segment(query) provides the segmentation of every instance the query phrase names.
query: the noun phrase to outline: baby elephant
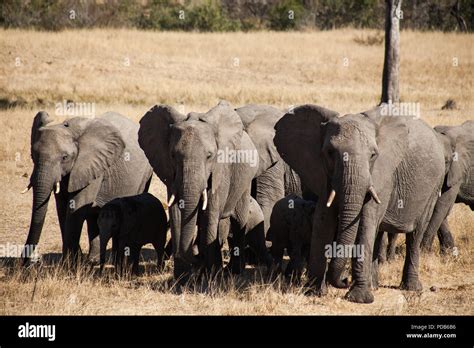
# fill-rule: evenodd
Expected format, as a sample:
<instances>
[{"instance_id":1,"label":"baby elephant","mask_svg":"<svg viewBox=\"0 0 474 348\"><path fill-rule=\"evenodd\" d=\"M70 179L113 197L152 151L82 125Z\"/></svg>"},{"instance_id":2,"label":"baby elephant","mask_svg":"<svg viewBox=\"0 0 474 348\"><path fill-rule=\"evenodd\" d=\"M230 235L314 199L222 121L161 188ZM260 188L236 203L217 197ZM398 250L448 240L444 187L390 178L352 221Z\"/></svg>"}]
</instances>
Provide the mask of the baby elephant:
<instances>
[{"instance_id":1,"label":"baby elephant","mask_svg":"<svg viewBox=\"0 0 474 348\"><path fill-rule=\"evenodd\" d=\"M139 195L127 197L117 198L111 201L104 206L99 213L98 222L100 234L100 264L101 270L105 262L105 254L108 241L112 238L112 252L114 263L122 272L122 267L124 255L127 255L132 262L132 273L138 274L139 259L142 246L148 243L153 245L157 253L157 265L159 270L162 271L167 231L167 217L161 202L155 197L149 193L144 193Z\"/></svg>"},{"instance_id":2,"label":"baby elephant","mask_svg":"<svg viewBox=\"0 0 474 348\"><path fill-rule=\"evenodd\" d=\"M295 281L299 281L302 273L304 262L308 260L309 256L310 245L312 229L312 221L316 203L309 200L305 200L294 194L291 194L279 200L274 206L270 218L270 228L268 234L268 239L272 241L271 252L276 266L281 272L282 261L285 247L290 258L290 260L285 271L285 276L291 276Z\"/></svg>"}]
</instances>

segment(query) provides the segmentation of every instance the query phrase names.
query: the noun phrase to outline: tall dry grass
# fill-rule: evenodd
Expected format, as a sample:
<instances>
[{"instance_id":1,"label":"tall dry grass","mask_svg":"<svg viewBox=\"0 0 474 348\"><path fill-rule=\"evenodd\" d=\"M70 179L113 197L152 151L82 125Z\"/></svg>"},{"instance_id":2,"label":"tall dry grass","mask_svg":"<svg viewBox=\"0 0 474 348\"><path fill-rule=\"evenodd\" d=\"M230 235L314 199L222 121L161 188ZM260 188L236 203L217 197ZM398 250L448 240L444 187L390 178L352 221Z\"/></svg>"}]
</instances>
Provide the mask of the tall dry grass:
<instances>
[{"instance_id":1,"label":"tall dry grass","mask_svg":"<svg viewBox=\"0 0 474 348\"><path fill-rule=\"evenodd\" d=\"M44 109L54 116L56 104L66 100L95 103L97 115L112 109L138 121L152 104L167 103L184 108L185 112L206 110L223 98L237 106L248 103L267 103L282 107L312 102L346 113L367 110L379 101L384 46L378 44L366 45L361 38L376 34L372 31L347 29L327 32L249 33L164 33L129 30L87 30L53 33L16 30L0 30L0 105L19 105L12 108L0 110L1 135L0 140L0 244L22 245L26 239L31 209L31 194L20 195L32 168L29 152L29 138L32 118L38 110ZM473 314L474 286L473 236L474 216L466 206L456 205L449 219L460 253L458 257L440 257L436 254L422 256L420 270L424 291L420 293L398 291L403 261L403 253L394 262L381 267L381 288L375 292L375 303L368 305L356 305L343 300L344 290L331 289L326 298L304 296L300 287L289 287L280 281L265 282L250 268L245 276L212 283L207 289L196 283L180 292L174 287L169 263L163 274L155 274L149 260L144 260L145 274L135 279L116 279L112 276L100 277L83 266L76 275L67 273L55 265L41 264L26 272L14 265L3 263L0 267L0 314L323 314ZM401 94L403 101L420 102L422 118L431 124L459 124L474 117L473 79L474 75L473 36L468 34L401 32ZM51 204L39 246L40 252L48 256L61 252L61 243L54 205ZM155 177L150 192L164 200L164 186ZM450 97L456 101L458 109L441 111L441 107ZM83 250L87 250L86 232L82 234L81 243Z\"/></svg>"}]
</instances>

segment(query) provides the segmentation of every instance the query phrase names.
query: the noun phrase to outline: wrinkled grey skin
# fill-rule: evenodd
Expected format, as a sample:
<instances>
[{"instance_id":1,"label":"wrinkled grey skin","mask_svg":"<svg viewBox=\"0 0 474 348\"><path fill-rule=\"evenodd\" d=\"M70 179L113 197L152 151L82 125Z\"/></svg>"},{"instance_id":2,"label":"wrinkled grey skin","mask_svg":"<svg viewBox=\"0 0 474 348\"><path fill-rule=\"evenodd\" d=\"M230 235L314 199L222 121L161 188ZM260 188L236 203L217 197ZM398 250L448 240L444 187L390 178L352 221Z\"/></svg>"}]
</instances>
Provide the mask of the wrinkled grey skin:
<instances>
[{"instance_id":1,"label":"wrinkled grey skin","mask_svg":"<svg viewBox=\"0 0 474 348\"><path fill-rule=\"evenodd\" d=\"M445 169L443 151L433 129L421 120L404 117L382 116L379 108L364 113L340 117L333 111L312 105L304 105L285 115L276 125L275 143L281 156L300 176L303 182L320 197L314 218L308 274L318 294L325 294L326 279L333 286L343 288L348 286L348 281L341 279L348 258L332 257L326 276L326 261L325 248L334 241L342 247L356 244L364 247L363 257L352 257L352 285L346 297L350 301L362 303L372 303L374 298L370 288L371 284L377 286L376 278L372 284L371 269L377 267L377 261L372 266L377 229L407 233L407 254L404 267L401 288L409 290L421 290L421 284L418 278L419 246L440 191ZM327 207L327 202L333 189L336 194L333 204ZM401 201L404 208L398 208Z\"/></svg>"},{"instance_id":2,"label":"wrinkled grey skin","mask_svg":"<svg viewBox=\"0 0 474 348\"><path fill-rule=\"evenodd\" d=\"M253 197L249 197L249 210L247 222L245 226L245 239L244 244L246 248L250 249L251 254L247 253L245 258L234 258L235 252L240 252L240 249L235 250L235 246L239 245L239 242L234 239L232 234L228 238L231 257L229 267L236 272L245 267L245 262L249 261L248 257L257 256L256 264L260 263L266 265L269 269L272 263L272 259L265 246L264 231L264 216L261 207ZM237 265L235 261L236 260L243 263Z\"/></svg>"},{"instance_id":3,"label":"wrinkled grey skin","mask_svg":"<svg viewBox=\"0 0 474 348\"><path fill-rule=\"evenodd\" d=\"M454 240L450 231L447 217L455 203L463 203L470 206L472 211L474 208L474 173L472 169L474 166L474 121L466 121L462 125L456 126L436 126L435 130L438 134L438 138L444 148L445 162L445 177L440 197L438 199L426 231L423 237L421 245L422 250L429 252L432 250L432 246L436 232L440 243L441 253L446 253L454 247ZM392 260L394 258L396 235L389 237L387 256L387 260Z\"/></svg>"},{"instance_id":4,"label":"wrinkled grey skin","mask_svg":"<svg viewBox=\"0 0 474 348\"><path fill-rule=\"evenodd\" d=\"M99 246L97 219L100 207L116 197L138 194L147 189L152 176L152 169L137 142L138 125L120 114L109 112L97 118L76 117L68 119L60 124L48 124L52 121L46 112L39 112L34 118L31 135L31 156L35 165L30 180L33 191L33 201L31 221L26 245L37 246L41 234L51 193L55 191L55 184L59 182L60 192L55 194L56 205L63 243L63 256L77 255L79 251L79 239L84 221L87 221L90 246L89 258L94 261L98 258ZM23 256L26 263L30 260L25 249Z\"/></svg>"},{"instance_id":5,"label":"wrinkled grey skin","mask_svg":"<svg viewBox=\"0 0 474 348\"><path fill-rule=\"evenodd\" d=\"M290 276L297 282L300 278L303 270L304 264L309 258L309 254L311 238L313 217L316 204L315 202L303 199L294 194L290 194L277 202L273 208L270 221L271 225L271 232L272 240L271 253L278 270L281 270L281 266L285 247L290 259L285 271L286 276Z\"/></svg>"},{"instance_id":6,"label":"wrinkled grey skin","mask_svg":"<svg viewBox=\"0 0 474 348\"><path fill-rule=\"evenodd\" d=\"M257 150L259 155L259 168L253 183L252 195L259 204L263 212L265 221L264 226L265 235L269 238L267 235L270 224L270 217L273 207L278 200L291 193L302 195L301 183L298 176L283 160L276 149L273 139L275 134L274 126L285 113L282 111L271 106L251 104L235 109L241 118L245 130L249 135Z\"/></svg>"},{"instance_id":7,"label":"wrinkled grey skin","mask_svg":"<svg viewBox=\"0 0 474 348\"><path fill-rule=\"evenodd\" d=\"M158 199L149 193L143 193L139 195L114 199L105 205L101 210L97 219L100 235L100 265L102 270L105 263L105 258L108 241L112 238L113 242L112 251L112 256L116 265L121 271L127 246L133 266L131 271L135 274L138 274L139 259L141 248L146 244L151 243L155 249L157 256L157 266L159 271L163 270L164 262L166 237L168 228L167 223L167 217L162 204Z\"/></svg>"},{"instance_id":8,"label":"wrinkled grey skin","mask_svg":"<svg viewBox=\"0 0 474 348\"><path fill-rule=\"evenodd\" d=\"M221 248L229 229L219 228L219 224L229 218L233 236L238 238L240 250L243 250L245 227L248 218L251 183L258 170L258 155L256 166L252 167L248 160L241 163L233 163L218 161L220 151L244 150L248 153L257 151L245 130L239 115L225 102L220 102L217 106L203 114L192 113L186 116L167 105L156 106L146 113L140 121L139 142L155 172L167 187L168 197L175 196L175 200L169 209L171 230L173 242L174 270L175 278L185 280L192 270L193 265L203 265L210 271L222 268ZM196 227L199 223L199 258L193 253ZM208 202L206 210L202 210L204 199L204 190L207 194Z\"/></svg>"}]
</instances>

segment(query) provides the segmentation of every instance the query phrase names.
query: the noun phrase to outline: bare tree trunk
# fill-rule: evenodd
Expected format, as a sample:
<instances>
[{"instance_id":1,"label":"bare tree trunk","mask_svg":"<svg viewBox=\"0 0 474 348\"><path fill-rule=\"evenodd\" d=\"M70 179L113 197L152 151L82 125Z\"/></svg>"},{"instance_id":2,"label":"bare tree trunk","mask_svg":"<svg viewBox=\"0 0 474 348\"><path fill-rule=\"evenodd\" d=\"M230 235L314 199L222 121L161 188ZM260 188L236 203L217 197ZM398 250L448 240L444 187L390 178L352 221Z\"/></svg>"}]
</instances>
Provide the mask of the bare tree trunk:
<instances>
[{"instance_id":1,"label":"bare tree trunk","mask_svg":"<svg viewBox=\"0 0 474 348\"><path fill-rule=\"evenodd\" d=\"M457 0L455 4L453 5L451 9L450 14L454 16L458 23L459 30L462 32L466 32L467 31L467 27L466 23L464 19L461 15L460 2L461 1Z\"/></svg>"},{"instance_id":2,"label":"bare tree trunk","mask_svg":"<svg viewBox=\"0 0 474 348\"><path fill-rule=\"evenodd\" d=\"M386 0L385 36L385 53L382 83L382 94L381 103L387 103L390 101L393 103L398 103L400 98L399 89L399 44L400 40L399 31L399 20L401 16L401 4L402 0Z\"/></svg>"}]
</instances>

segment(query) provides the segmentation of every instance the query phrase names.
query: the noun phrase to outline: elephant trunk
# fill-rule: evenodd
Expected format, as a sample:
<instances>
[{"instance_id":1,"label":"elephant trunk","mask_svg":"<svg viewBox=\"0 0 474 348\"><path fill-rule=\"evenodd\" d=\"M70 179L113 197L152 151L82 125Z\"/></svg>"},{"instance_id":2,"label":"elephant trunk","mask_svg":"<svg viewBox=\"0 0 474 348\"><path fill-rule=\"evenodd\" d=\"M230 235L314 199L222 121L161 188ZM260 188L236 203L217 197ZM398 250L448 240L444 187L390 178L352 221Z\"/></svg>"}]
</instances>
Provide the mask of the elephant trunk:
<instances>
[{"instance_id":1,"label":"elephant trunk","mask_svg":"<svg viewBox=\"0 0 474 348\"><path fill-rule=\"evenodd\" d=\"M193 253L193 247L195 236L197 221L199 204L202 191L201 186L196 181L197 174L199 170L198 166L191 163L187 163L179 174L177 180L180 184L177 190L177 199L170 209L172 236L174 243L174 260L175 266L174 268L175 278L181 278L185 279L191 271L193 264L197 263L197 259Z\"/></svg>"},{"instance_id":2,"label":"elephant trunk","mask_svg":"<svg viewBox=\"0 0 474 348\"><path fill-rule=\"evenodd\" d=\"M333 250L333 256L330 263L328 271L328 280L331 285L338 288L345 288L349 285L347 279L342 280L342 275L345 269L347 259L353 256L347 252L352 250L353 252L359 226L361 212L367 191L368 185L363 185L369 175L361 175L361 170L354 165L348 164L343 170L340 181L340 187L338 200L339 206L339 221L336 242L336 251ZM340 248L343 252L344 257L337 257L334 253L339 251Z\"/></svg>"},{"instance_id":3,"label":"elephant trunk","mask_svg":"<svg viewBox=\"0 0 474 348\"><path fill-rule=\"evenodd\" d=\"M54 185L57 181L53 175L51 175L50 171L44 169L46 166L35 165L32 176L31 181L33 188L33 201L31 218L29 231L22 256L24 263L28 261L32 255L39 241L44 223L50 197Z\"/></svg>"}]
</instances>

